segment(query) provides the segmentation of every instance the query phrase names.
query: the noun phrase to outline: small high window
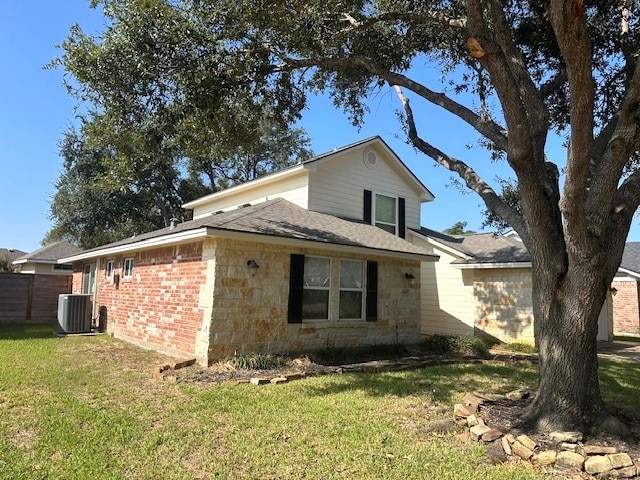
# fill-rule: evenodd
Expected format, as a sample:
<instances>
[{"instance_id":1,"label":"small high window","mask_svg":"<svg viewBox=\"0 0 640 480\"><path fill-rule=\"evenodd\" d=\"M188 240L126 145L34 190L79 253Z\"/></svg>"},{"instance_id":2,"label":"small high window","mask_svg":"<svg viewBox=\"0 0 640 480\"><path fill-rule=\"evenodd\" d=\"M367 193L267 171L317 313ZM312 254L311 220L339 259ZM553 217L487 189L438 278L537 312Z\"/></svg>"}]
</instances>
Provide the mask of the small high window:
<instances>
[{"instance_id":1,"label":"small high window","mask_svg":"<svg viewBox=\"0 0 640 480\"><path fill-rule=\"evenodd\" d=\"M397 231L397 198L377 193L375 194L374 211L374 224L378 227L383 229L395 235Z\"/></svg>"},{"instance_id":2,"label":"small high window","mask_svg":"<svg viewBox=\"0 0 640 480\"><path fill-rule=\"evenodd\" d=\"M113 278L115 267L115 262L114 260L110 260L106 262L105 269L105 277L110 280L114 279Z\"/></svg>"},{"instance_id":3,"label":"small high window","mask_svg":"<svg viewBox=\"0 0 640 480\"><path fill-rule=\"evenodd\" d=\"M123 277L126 278L132 278L133 276L134 260L133 258L127 258L124 260Z\"/></svg>"}]
</instances>

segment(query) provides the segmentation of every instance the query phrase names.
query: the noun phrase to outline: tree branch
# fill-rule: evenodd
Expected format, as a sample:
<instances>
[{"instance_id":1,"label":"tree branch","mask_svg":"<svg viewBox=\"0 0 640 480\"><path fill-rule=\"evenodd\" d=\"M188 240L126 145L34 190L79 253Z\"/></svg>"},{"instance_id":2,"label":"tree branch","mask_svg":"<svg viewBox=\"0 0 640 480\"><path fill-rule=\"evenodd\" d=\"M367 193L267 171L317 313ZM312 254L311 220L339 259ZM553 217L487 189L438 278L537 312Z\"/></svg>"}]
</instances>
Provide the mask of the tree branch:
<instances>
[{"instance_id":1,"label":"tree branch","mask_svg":"<svg viewBox=\"0 0 640 480\"><path fill-rule=\"evenodd\" d=\"M412 109L409 100L404 94L400 86L394 85L395 90L402 104L406 117L408 129L408 137L414 146L445 168L457 174L465 183L468 188L476 192L484 201L488 209L510 224L524 239L528 234L525 228L523 219L518 212L502 201L496 193L472 168L462 161L449 156L421 138L418 134Z\"/></svg>"},{"instance_id":2,"label":"tree branch","mask_svg":"<svg viewBox=\"0 0 640 480\"><path fill-rule=\"evenodd\" d=\"M567 244L569 249L587 256L591 250L587 234L587 224L584 200L587 190L593 142L595 90L595 84L592 73L592 54L583 0L551 0L547 6L547 12L566 66L571 100L570 118L571 130L563 199L561 201L561 209L564 213L567 234L572 239Z\"/></svg>"},{"instance_id":3,"label":"tree branch","mask_svg":"<svg viewBox=\"0 0 640 480\"><path fill-rule=\"evenodd\" d=\"M502 127L489 119L484 118L463 105L455 101L443 93L436 92L402 74L396 73L378 65L369 58L356 56L348 58L331 57L303 59L293 59L265 45L265 48L269 48L270 52L278 57L285 64L274 67L274 71L288 71L295 69L314 67L321 67L336 70L358 67L384 80L391 85L397 85L408 89L431 103L440 107L460 118L492 142L498 149L506 151L508 144L508 140L506 132Z\"/></svg>"},{"instance_id":4,"label":"tree branch","mask_svg":"<svg viewBox=\"0 0 640 480\"><path fill-rule=\"evenodd\" d=\"M357 29L367 29L379 23L388 22L395 22L399 21L424 23L428 21L434 21L439 24L448 27L465 28L467 23L466 18L453 18L438 12L426 12L422 13L412 12L388 12L360 21L356 20L353 16L348 13L342 13L344 19Z\"/></svg>"}]
</instances>

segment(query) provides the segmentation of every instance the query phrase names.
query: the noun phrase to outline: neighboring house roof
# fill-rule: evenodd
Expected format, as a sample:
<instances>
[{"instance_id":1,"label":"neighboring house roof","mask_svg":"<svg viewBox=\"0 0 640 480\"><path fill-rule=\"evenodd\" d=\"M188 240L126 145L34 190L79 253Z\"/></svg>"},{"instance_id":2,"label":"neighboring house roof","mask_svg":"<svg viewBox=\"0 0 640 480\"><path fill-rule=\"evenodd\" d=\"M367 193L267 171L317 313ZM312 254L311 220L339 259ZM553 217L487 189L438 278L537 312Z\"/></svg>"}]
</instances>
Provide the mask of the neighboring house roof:
<instances>
[{"instance_id":1,"label":"neighboring house roof","mask_svg":"<svg viewBox=\"0 0 640 480\"><path fill-rule=\"evenodd\" d=\"M425 201L433 200L435 197L428 189L402 161L397 155L380 136L374 136L322 154L270 174L261 177L199 198L184 204L183 208L190 209L209 202L214 199L229 195L268 182L279 181L281 178L289 176L306 169L311 171L320 163L327 160L336 155L351 149L364 147L368 145L379 144L396 162L396 164L409 180L414 184L417 189L421 191L420 200Z\"/></svg>"},{"instance_id":2,"label":"neighboring house roof","mask_svg":"<svg viewBox=\"0 0 640 480\"><path fill-rule=\"evenodd\" d=\"M67 257L80 252L81 249L65 241L59 241L47 245L30 253L23 253L23 255L13 261L13 264L35 263L56 264L60 258Z\"/></svg>"},{"instance_id":3,"label":"neighboring house roof","mask_svg":"<svg viewBox=\"0 0 640 480\"><path fill-rule=\"evenodd\" d=\"M459 258L451 262L462 267L515 266L530 266L530 256L522 242L514 238L489 233L485 234L451 235L446 234L423 227L415 232L432 241L430 242L444 247L448 250L457 252Z\"/></svg>"},{"instance_id":4,"label":"neighboring house roof","mask_svg":"<svg viewBox=\"0 0 640 480\"><path fill-rule=\"evenodd\" d=\"M0 248L0 258L6 258L11 262L12 262L18 258L26 254L27 253L19 250L13 249Z\"/></svg>"},{"instance_id":5,"label":"neighboring house roof","mask_svg":"<svg viewBox=\"0 0 640 480\"><path fill-rule=\"evenodd\" d=\"M635 274L635 276L640 276L640 242L627 242L624 250L620 267L620 271L621 270L626 273Z\"/></svg>"},{"instance_id":6,"label":"neighboring house roof","mask_svg":"<svg viewBox=\"0 0 640 480\"><path fill-rule=\"evenodd\" d=\"M331 215L306 210L283 199L279 198L243 207L230 211L215 213L170 227L129 238L63 258L61 261L69 262L124 252L138 250L209 237L245 239L264 243L287 244L308 247L311 242L322 248L357 251L371 254L371 250L382 256L386 256L436 261L438 256L428 254L425 250L379 228L362 222L344 219Z\"/></svg>"}]
</instances>

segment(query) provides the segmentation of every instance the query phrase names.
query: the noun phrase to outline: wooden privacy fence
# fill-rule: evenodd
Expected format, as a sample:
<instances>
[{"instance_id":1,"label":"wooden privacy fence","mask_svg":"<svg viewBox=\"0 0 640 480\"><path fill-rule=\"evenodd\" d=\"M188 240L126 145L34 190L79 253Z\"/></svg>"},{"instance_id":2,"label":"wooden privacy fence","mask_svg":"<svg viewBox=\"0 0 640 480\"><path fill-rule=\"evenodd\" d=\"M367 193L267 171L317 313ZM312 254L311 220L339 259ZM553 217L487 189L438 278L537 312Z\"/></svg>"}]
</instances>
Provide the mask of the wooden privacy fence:
<instances>
[{"instance_id":1,"label":"wooden privacy fence","mask_svg":"<svg viewBox=\"0 0 640 480\"><path fill-rule=\"evenodd\" d=\"M5 273L0 273L0 324L5 323L55 323L57 319L57 307L59 294L71 293L72 285L72 275L64 275L21 274Z\"/></svg>"}]
</instances>

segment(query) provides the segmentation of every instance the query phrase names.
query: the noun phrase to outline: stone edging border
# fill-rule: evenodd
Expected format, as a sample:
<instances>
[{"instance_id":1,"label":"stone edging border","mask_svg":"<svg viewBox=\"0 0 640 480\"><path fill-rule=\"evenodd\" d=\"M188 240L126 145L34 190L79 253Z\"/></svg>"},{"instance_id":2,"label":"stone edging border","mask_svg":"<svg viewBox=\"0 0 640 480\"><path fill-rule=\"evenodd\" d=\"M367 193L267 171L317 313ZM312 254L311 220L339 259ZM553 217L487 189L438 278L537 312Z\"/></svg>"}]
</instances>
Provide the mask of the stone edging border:
<instances>
[{"instance_id":1,"label":"stone edging border","mask_svg":"<svg viewBox=\"0 0 640 480\"><path fill-rule=\"evenodd\" d=\"M454 417L457 422L467 426L470 439L490 445L500 441L499 446L507 458L518 458L536 465L585 472L590 475L605 476L613 478L640 478L640 459L633 460L627 452L618 452L615 447L594 445L583 445L583 435L579 432L551 432L549 437L555 448L545 449L526 435L515 436L510 433L505 433L486 424L479 412L481 406L505 400L522 400L530 395L529 390L521 389L503 395L475 392L466 394L461 403L454 405Z\"/></svg>"}]
</instances>

